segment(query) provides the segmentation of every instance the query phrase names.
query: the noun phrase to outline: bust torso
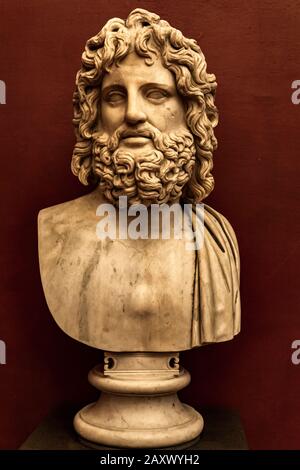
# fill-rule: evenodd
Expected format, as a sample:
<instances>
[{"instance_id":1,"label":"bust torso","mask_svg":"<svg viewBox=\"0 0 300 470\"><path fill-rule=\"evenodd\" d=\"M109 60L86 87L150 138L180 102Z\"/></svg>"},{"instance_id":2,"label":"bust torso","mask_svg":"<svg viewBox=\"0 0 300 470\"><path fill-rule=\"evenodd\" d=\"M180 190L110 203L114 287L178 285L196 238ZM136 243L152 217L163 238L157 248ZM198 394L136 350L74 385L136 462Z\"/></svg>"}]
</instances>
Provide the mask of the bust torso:
<instances>
[{"instance_id":1,"label":"bust torso","mask_svg":"<svg viewBox=\"0 0 300 470\"><path fill-rule=\"evenodd\" d=\"M232 228L223 216L206 205L204 213L204 244L198 251L186 250L185 239L121 239L115 236L105 240L97 238L96 227L99 220L96 214L97 207L105 200L118 209L121 197L126 196L130 208L142 204L148 208L153 205L172 204L179 199L197 204L213 190L212 159L217 143L213 130L219 120L214 98L217 83L214 75L207 73L204 55L194 40L188 39L157 16L142 10L135 10L126 21L117 18L110 20L102 31L87 42L82 58L82 66L77 75L73 102L76 139L72 160L72 170L82 183L97 182L98 188L91 194L63 204L45 209L39 214L39 251L42 282L49 309L60 327L72 337L89 345L110 351L179 351L207 343L231 339L240 329L239 280L239 260L237 244Z\"/></svg>"},{"instance_id":2,"label":"bust torso","mask_svg":"<svg viewBox=\"0 0 300 470\"><path fill-rule=\"evenodd\" d=\"M104 200L97 189L88 195L41 211L39 215L39 246L41 277L48 306L56 321L63 330L72 337L91 346L110 351L177 351L189 349L193 344L193 330L195 326L195 301L199 287L199 281L196 277L199 252L186 250L185 241L172 239L166 240L118 240L102 240L97 237L96 228L99 218L96 214L97 207ZM218 278L219 267L213 275ZM204 242L204 254L208 243ZM220 281L219 289L223 290ZM220 251L216 243L215 249Z\"/></svg>"}]
</instances>

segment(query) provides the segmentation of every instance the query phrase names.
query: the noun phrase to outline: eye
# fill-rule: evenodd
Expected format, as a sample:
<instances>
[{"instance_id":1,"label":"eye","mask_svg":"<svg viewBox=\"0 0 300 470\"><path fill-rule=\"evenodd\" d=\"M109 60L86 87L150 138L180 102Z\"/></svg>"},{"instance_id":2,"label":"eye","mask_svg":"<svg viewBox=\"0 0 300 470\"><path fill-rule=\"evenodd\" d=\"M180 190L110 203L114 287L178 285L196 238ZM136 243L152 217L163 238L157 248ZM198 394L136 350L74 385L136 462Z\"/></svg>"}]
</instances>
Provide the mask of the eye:
<instances>
[{"instance_id":1,"label":"eye","mask_svg":"<svg viewBox=\"0 0 300 470\"><path fill-rule=\"evenodd\" d=\"M146 92L146 98L154 102L161 102L165 100L169 95L168 94L165 90L157 89L151 89Z\"/></svg>"},{"instance_id":2,"label":"eye","mask_svg":"<svg viewBox=\"0 0 300 470\"><path fill-rule=\"evenodd\" d=\"M104 100L109 103L113 104L117 104L122 102L125 98L125 94L120 91L111 91L104 96Z\"/></svg>"}]
</instances>

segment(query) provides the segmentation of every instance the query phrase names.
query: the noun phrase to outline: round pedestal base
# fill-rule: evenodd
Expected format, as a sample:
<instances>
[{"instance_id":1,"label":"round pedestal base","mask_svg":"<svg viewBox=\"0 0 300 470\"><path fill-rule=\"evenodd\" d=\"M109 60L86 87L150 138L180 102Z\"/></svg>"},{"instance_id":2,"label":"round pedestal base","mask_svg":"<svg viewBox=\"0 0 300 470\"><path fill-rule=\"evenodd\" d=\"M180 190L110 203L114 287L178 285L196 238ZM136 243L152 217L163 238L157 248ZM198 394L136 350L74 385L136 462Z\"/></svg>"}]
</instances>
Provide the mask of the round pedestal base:
<instances>
[{"instance_id":1,"label":"round pedestal base","mask_svg":"<svg viewBox=\"0 0 300 470\"><path fill-rule=\"evenodd\" d=\"M165 447L151 448L151 450L182 450L186 450L194 448L198 443L200 439L200 435L191 441L186 442L181 444L175 445L169 447ZM112 447L106 446L99 444L94 443L83 438L79 436L78 435L78 439L79 443L90 449L97 450L119 450L123 449L119 447Z\"/></svg>"},{"instance_id":2,"label":"round pedestal base","mask_svg":"<svg viewBox=\"0 0 300 470\"><path fill-rule=\"evenodd\" d=\"M189 406L181 403L177 395L177 391L185 387L190 381L190 374L183 369L178 370L173 374L163 374L156 371L136 374L130 373L116 374L112 376L106 376L99 367L91 371L89 377L90 382L103 392L98 401L85 407L77 413L74 419L74 427L78 434L87 441L110 447L125 448L160 448L176 446L193 441L201 432L203 428L203 420L200 414Z\"/></svg>"}]
</instances>

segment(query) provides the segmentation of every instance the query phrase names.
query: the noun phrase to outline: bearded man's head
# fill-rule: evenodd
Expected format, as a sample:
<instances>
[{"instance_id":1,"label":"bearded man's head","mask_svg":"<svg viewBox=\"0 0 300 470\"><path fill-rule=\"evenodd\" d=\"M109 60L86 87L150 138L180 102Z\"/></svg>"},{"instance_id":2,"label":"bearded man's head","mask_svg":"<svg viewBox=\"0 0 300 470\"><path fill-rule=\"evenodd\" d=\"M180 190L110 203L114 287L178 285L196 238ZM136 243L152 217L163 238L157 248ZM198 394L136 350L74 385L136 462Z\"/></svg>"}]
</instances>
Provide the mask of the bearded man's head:
<instances>
[{"instance_id":1,"label":"bearded man's head","mask_svg":"<svg viewBox=\"0 0 300 470\"><path fill-rule=\"evenodd\" d=\"M126 21L117 18L111 19L97 35L88 40L82 58L82 67L77 74L74 98L74 121L77 139L72 158L72 171L84 185L96 181L107 199L117 205L119 196L127 196L129 204L147 204L172 202L182 197L189 202L200 202L213 190L214 182L211 172L213 164L212 155L217 145L213 130L219 120L214 101L216 86L215 75L207 73L204 55L195 41L184 37L180 32L154 14L141 9L137 9L130 13Z\"/></svg>"}]
</instances>

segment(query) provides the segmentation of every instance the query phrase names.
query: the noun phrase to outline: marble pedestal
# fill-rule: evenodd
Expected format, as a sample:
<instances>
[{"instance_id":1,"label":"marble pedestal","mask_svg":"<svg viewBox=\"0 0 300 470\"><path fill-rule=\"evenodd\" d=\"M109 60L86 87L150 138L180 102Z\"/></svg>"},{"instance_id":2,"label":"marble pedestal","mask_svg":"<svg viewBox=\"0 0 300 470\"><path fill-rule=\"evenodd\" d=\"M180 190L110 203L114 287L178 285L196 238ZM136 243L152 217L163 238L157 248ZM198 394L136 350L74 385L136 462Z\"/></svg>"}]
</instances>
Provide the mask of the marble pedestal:
<instances>
[{"instance_id":1,"label":"marble pedestal","mask_svg":"<svg viewBox=\"0 0 300 470\"><path fill-rule=\"evenodd\" d=\"M86 406L77 413L74 419L74 426L77 433L86 441L107 446L130 448L160 448L183 444L194 440L201 432L203 428L203 420L201 415L191 407L180 402L177 392L187 386L190 381L190 374L184 369L179 366L179 353L105 353L105 360L104 369L100 366L95 367L89 374L89 382L102 392L98 401Z\"/></svg>"},{"instance_id":2,"label":"marble pedestal","mask_svg":"<svg viewBox=\"0 0 300 470\"><path fill-rule=\"evenodd\" d=\"M79 451L96 452L92 449L96 449L103 453L106 451L112 453L115 448L96 445L87 447L85 442L76 434L72 425L72 420L79 404L67 402L62 404L43 419L21 445L19 450L24 450L69 451ZM200 409L204 418L205 424L204 428L198 439L188 447L183 447L191 450L212 450L248 450L247 442L242 424L238 414L234 410L214 409L208 409L204 407ZM175 452L183 448L178 446L168 448Z\"/></svg>"}]
</instances>

